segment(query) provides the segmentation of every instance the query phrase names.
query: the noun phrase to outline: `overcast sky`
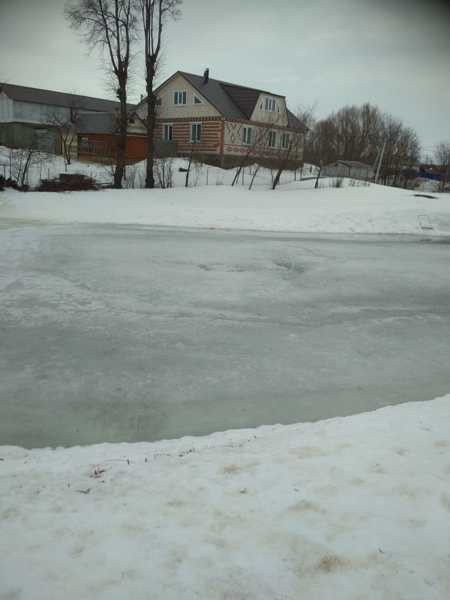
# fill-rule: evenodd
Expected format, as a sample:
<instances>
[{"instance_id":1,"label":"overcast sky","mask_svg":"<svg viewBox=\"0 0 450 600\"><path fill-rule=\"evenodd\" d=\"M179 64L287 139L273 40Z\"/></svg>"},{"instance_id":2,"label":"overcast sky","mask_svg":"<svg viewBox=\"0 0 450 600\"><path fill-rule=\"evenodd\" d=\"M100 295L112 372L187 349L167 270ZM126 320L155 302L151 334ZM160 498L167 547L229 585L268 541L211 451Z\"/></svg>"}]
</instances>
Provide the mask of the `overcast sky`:
<instances>
[{"instance_id":1,"label":"overcast sky","mask_svg":"<svg viewBox=\"0 0 450 600\"><path fill-rule=\"evenodd\" d=\"M434 0L184 0L182 19L167 26L161 81L178 69L200 74L208 66L212 77L264 89L285 95L291 110L316 104L316 117L323 117L349 103L359 104L368 101L400 118L418 132L425 153L430 153L439 141L450 140L450 2ZM102 97L109 97L106 79L98 55L89 53L77 34L69 29L63 16L64 0L0 0L0 81ZM138 58L131 99L136 101L144 90L141 62Z\"/></svg>"}]
</instances>

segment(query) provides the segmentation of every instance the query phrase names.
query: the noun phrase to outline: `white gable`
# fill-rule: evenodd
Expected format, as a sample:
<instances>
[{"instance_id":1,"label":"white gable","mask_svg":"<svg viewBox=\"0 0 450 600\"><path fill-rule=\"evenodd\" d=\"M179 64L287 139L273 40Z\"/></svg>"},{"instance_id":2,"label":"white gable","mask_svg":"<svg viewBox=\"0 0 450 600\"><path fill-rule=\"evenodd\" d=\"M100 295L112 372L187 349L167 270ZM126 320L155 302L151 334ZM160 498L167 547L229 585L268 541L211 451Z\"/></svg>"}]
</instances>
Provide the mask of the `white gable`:
<instances>
[{"instance_id":1,"label":"white gable","mask_svg":"<svg viewBox=\"0 0 450 600\"><path fill-rule=\"evenodd\" d=\"M251 116L251 120L265 123L269 123L280 126L288 126L288 121L286 103L283 97L271 95L266 93L261 93Z\"/></svg>"},{"instance_id":2,"label":"white gable","mask_svg":"<svg viewBox=\"0 0 450 600\"><path fill-rule=\"evenodd\" d=\"M160 87L157 92L158 103L157 108L157 118L162 119L190 118L220 116L220 114L179 72ZM143 118L146 113L146 105L144 101L137 109L138 114ZM175 97L176 92L183 94L177 99L182 101L176 104Z\"/></svg>"}]
</instances>

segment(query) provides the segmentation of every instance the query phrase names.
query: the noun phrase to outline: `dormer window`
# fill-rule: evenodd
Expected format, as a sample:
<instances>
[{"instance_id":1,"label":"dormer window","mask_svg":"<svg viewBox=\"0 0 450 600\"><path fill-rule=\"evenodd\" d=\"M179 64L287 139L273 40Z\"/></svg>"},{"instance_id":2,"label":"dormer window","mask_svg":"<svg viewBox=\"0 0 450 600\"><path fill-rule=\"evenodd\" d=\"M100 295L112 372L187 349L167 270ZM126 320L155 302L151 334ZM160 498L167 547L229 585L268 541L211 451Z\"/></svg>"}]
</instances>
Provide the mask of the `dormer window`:
<instances>
[{"instance_id":1,"label":"dormer window","mask_svg":"<svg viewBox=\"0 0 450 600\"><path fill-rule=\"evenodd\" d=\"M186 91L175 91L174 94L174 104L177 105L186 105L187 93Z\"/></svg>"},{"instance_id":2,"label":"dormer window","mask_svg":"<svg viewBox=\"0 0 450 600\"><path fill-rule=\"evenodd\" d=\"M274 98L266 97L265 100L265 110L269 112L275 112L276 108L276 103Z\"/></svg>"},{"instance_id":3,"label":"dormer window","mask_svg":"<svg viewBox=\"0 0 450 600\"><path fill-rule=\"evenodd\" d=\"M193 94L193 104L201 104L203 103L201 99L195 94Z\"/></svg>"}]
</instances>

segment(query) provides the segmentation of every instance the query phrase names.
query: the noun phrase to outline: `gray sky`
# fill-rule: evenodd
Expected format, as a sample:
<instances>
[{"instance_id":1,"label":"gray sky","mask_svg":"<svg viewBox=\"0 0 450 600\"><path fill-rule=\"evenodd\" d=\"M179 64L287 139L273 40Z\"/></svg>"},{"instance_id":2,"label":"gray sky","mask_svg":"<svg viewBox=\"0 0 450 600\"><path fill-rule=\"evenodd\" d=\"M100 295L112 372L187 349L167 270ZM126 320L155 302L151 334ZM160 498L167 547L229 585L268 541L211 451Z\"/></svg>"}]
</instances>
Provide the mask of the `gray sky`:
<instances>
[{"instance_id":1,"label":"gray sky","mask_svg":"<svg viewBox=\"0 0 450 600\"><path fill-rule=\"evenodd\" d=\"M431 0L184 0L182 18L167 27L162 80L178 69L201 74L208 65L212 77L265 89L286 95L291 110L316 104L316 117L322 117L346 104L370 102L400 118L418 132L425 153L431 153L436 143L450 139L450 2ZM104 97L109 97L106 78L97 54L90 55L77 34L68 28L63 16L64 0L0 0L0 81ZM131 100L136 100L144 90L141 60L137 58Z\"/></svg>"}]
</instances>

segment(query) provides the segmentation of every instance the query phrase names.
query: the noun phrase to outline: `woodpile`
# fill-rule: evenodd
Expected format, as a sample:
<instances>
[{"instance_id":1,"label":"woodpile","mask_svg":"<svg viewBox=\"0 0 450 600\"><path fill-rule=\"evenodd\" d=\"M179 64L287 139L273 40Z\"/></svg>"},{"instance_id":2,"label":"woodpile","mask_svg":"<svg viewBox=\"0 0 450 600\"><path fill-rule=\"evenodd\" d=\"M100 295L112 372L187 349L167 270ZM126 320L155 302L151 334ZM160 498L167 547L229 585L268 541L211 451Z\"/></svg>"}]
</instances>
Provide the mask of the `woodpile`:
<instances>
[{"instance_id":1,"label":"woodpile","mask_svg":"<svg viewBox=\"0 0 450 600\"><path fill-rule=\"evenodd\" d=\"M99 187L96 181L92 178L82 174L69 174L65 173L58 176L60 177L53 179L43 179L37 190L38 191L54 192L98 190Z\"/></svg>"}]
</instances>

